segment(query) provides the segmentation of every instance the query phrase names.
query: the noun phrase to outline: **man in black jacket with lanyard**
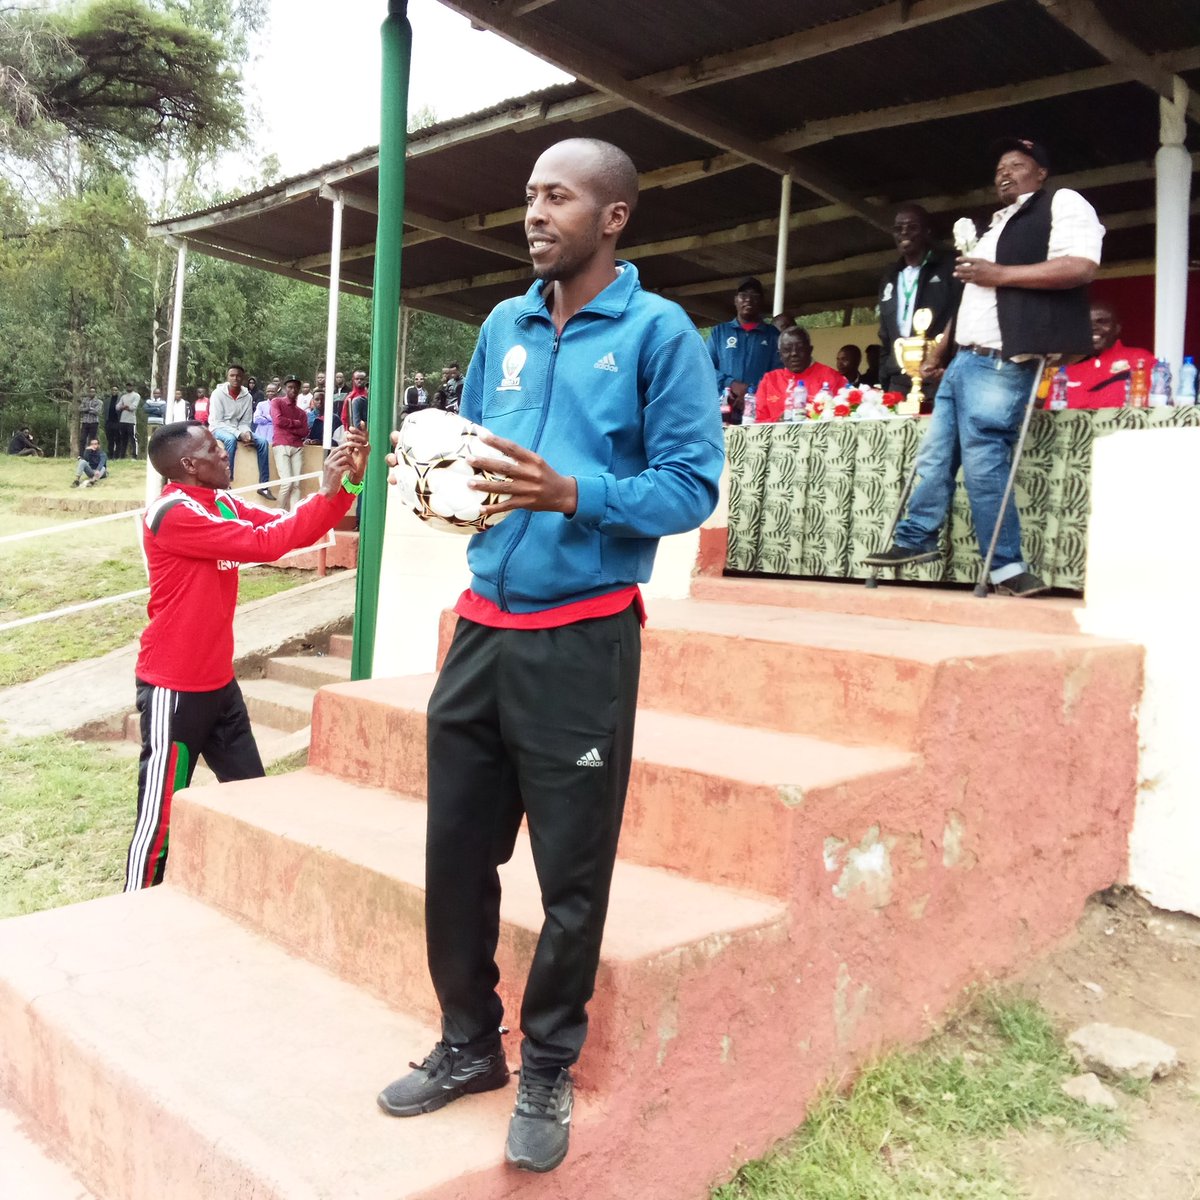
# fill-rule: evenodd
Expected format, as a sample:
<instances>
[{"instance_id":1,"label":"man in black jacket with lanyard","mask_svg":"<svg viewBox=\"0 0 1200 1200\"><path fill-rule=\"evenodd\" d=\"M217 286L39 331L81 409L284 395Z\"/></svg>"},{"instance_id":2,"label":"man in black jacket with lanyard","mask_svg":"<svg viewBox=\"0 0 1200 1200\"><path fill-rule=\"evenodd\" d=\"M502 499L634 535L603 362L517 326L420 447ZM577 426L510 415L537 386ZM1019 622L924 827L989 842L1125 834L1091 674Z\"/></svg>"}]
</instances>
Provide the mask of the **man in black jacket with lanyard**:
<instances>
[{"instance_id":1,"label":"man in black jacket with lanyard","mask_svg":"<svg viewBox=\"0 0 1200 1200\"><path fill-rule=\"evenodd\" d=\"M882 352L879 384L884 391L910 391L911 381L896 361L894 347L896 338L911 336L913 315L919 308L926 307L932 311L932 321L927 334L930 339L937 337L952 321L962 293L962 286L954 277L955 253L935 245L929 214L920 204L901 205L894 216L893 234L900 257L885 273L881 280L879 293L880 337ZM925 392L930 402L936 391L936 382L932 380Z\"/></svg>"},{"instance_id":2,"label":"man in black jacket with lanyard","mask_svg":"<svg viewBox=\"0 0 1200 1200\"><path fill-rule=\"evenodd\" d=\"M890 547L865 559L866 564L887 567L938 559L937 538L952 499L956 472L961 465L982 554L999 517L1015 443L1040 363L1046 354L1078 359L1092 352L1087 287L1099 266L1104 229L1089 202L1070 189L1044 191L1050 159L1040 144L1015 137L996 143L995 187L1002 205L970 256L957 259L954 276L965 285L954 329L957 351L942 379L934 414L917 459L918 482ZM998 593L1024 597L1035 595L1047 588L1021 558L1020 529L1015 503L1009 502L1004 512L989 578ZM949 338L938 350L935 368L949 356Z\"/></svg>"}]
</instances>

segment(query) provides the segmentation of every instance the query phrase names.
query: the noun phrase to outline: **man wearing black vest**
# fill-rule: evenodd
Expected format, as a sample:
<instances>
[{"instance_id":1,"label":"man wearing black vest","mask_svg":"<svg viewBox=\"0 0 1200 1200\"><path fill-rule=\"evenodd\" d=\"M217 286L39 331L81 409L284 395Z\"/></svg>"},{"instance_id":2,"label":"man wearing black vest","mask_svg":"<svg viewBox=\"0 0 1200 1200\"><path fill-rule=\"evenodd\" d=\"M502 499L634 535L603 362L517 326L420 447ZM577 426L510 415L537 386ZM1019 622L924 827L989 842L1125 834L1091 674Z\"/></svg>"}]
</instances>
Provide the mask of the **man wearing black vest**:
<instances>
[{"instance_id":1,"label":"man wearing black vest","mask_svg":"<svg viewBox=\"0 0 1200 1200\"><path fill-rule=\"evenodd\" d=\"M954 276L965 285L953 333L958 348L942 379L934 412L917 460L918 483L890 547L864 560L870 565L895 566L938 559L937 537L948 510L960 464L982 553L995 527L1011 464L1011 456L1040 360L1045 354L1077 359L1092 352L1087 288L1100 261L1104 229L1091 205L1073 190L1044 191L1050 157L1039 143L1014 138L995 143L995 187L1002 206L970 255L958 259ZM1009 501L1002 522L989 578L998 593L1028 598L1047 589L1021 557L1019 520L1014 502ZM949 338L938 357L948 355Z\"/></svg>"}]
</instances>

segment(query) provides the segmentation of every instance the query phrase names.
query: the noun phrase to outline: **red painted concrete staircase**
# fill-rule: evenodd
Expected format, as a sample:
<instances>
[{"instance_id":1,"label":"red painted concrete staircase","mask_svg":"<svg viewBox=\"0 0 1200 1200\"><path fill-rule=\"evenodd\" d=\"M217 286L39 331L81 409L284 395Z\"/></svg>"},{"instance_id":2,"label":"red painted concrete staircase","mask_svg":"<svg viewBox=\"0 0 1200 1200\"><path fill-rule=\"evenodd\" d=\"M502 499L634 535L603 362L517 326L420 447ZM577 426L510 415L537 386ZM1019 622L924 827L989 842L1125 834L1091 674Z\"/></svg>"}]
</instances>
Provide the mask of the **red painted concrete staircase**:
<instances>
[{"instance_id":1,"label":"red painted concrete staircase","mask_svg":"<svg viewBox=\"0 0 1200 1200\"><path fill-rule=\"evenodd\" d=\"M429 1117L397 1122L374 1110L374 1093L433 1044L436 1014L422 946L424 708L433 677L337 684L317 692L309 770L265 780L194 790L177 798L166 886L0 924L0 1095L102 1200L317 1200L490 1200L521 1195L701 1200L710 1184L796 1126L816 1088L885 1045L921 1037L970 982L1014 969L1071 928L1089 894L1121 878L1134 795L1140 650L1039 628L961 625L763 602L762 590L722 584L705 599L651 605L634 771L567 1164L545 1179L507 1171L501 1149L514 1089L465 1100ZM542 912L525 839L507 868L499 959L512 1021Z\"/></svg>"}]
</instances>

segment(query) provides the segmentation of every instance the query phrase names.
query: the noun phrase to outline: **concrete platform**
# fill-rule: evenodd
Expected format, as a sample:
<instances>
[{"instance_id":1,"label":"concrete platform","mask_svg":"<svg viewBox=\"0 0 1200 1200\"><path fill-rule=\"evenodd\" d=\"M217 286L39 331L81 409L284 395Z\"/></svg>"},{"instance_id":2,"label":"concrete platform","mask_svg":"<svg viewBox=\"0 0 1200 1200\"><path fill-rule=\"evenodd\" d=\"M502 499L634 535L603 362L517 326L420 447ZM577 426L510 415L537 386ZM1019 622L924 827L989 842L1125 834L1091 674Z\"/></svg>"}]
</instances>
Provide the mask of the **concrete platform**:
<instances>
[{"instance_id":1,"label":"concrete platform","mask_svg":"<svg viewBox=\"0 0 1200 1200\"><path fill-rule=\"evenodd\" d=\"M0 1105L0 1195L9 1200L97 1200L94 1193L84 1186L67 1166L41 1145L30 1131L30 1123L11 1109Z\"/></svg>"},{"instance_id":2,"label":"concrete platform","mask_svg":"<svg viewBox=\"0 0 1200 1200\"><path fill-rule=\"evenodd\" d=\"M701 576L694 578L691 594L693 599L738 604L764 604L815 611L971 626L981 628L1002 628L1053 633L1080 633L1077 615L1082 607L1082 598L1041 596L1031 600L993 595L977 599L969 588L959 589L935 585L895 584L881 578L879 588L869 589L860 581L839 582L815 580Z\"/></svg>"},{"instance_id":3,"label":"concrete platform","mask_svg":"<svg viewBox=\"0 0 1200 1200\"><path fill-rule=\"evenodd\" d=\"M0 924L0 1095L35 1119L44 1144L61 1147L102 1200L403 1200L491 1200L519 1196L703 1200L712 1184L795 1128L818 1090L886 1048L922 1038L969 986L1019 968L1071 930L1089 895L1123 877L1136 791L1141 651L1054 628L994 627L712 599L652 603L634 772L579 1089L570 1159L545 1179L514 1175L499 1162L510 1090L407 1123L375 1114L373 1094L431 1044L433 1007L422 938L424 711L433 677L332 684L316 693L312 771L183 793L176 798L167 886ZM513 1021L541 910L525 840L507 868L499 961L505 1005ZM294 676L263 680L273 692L301 687Z\"/></svg>"},{"instance_id":4,"label":"concrete platform","mask_svg":"<svg viewBox=\"0 0 1200 1200\"><path fill-rule=\"evenodd\" d=\"M402 1008L432 1021L438 1012L425 969L423 908L425 804L397 795L302 772L290 775L183 792L175 798L169 878L172 885L246 921L279 942ZM617 1049L658 1013L664 976L679 986L689 970L681 965L697 958L707 971L742 934L779 926L785 910L779 901L698 882L690 877L617 861L597 995L591 1009L590 1046ZM500 869L504 892L499 958L511 1022L515 1023L520 993L544 917L527 837L521 834L512 861ZM617 1065L607 1054L595 1053L585 1059L583 1078L594 1083Z\"/></svg>"},{"instance_id":5,"label":"concrete platform","mask_svg":"<svg viewBox=\"0 0 1200 1200\"><path fill-rule=\"evenodd\" d=\"M104 1200L228 1200L237 1196L274 1200L399 1200L489 1170L499 1175L512 1089L482 1096L416 1122L390 1119L375 1106L376 1092L434 1044L435 1031L266 941L168 886L131 896L119 896L0 923L0 1018L5 1032L0 1091L17 1099L41 1125L87 1162L87 1181Z\"/></svg>"},{"instance_id":6,"label":"concrete platform","mask_svg":"<svg viewBox=\"0 0 1200 1200\"><path fill-rule=\"evenodd\" d=\"M632 770L620 850L622 858L637 863L678 869L682 863L692 878L782 897L790 891L796 868L792 860L793 831L800 808L808 821L821 812L848 813L902 783L918 760L912 753L889 746L855 747L800 734L736 726L726 722L642 707L638 713ZM339 779L423 797L426 785L425 710L436 675L340 684L317 693L308 766Z\"/></svg>"}]
</instances>

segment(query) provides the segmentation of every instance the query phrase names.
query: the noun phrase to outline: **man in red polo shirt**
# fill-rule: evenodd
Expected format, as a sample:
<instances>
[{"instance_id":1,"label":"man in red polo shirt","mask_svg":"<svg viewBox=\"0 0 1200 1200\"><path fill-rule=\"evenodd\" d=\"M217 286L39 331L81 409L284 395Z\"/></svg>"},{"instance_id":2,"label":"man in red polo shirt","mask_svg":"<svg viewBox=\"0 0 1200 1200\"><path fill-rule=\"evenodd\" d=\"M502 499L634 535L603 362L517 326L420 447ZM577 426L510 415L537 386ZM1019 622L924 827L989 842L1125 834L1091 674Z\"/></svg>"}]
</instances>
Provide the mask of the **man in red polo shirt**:
<instances>
[{"instance_id":1,"label":"man in red polo shirt","mask_svg":"<svg viewBox=\"0 0 1200 1200\"><path fill-rule=\"evenodd\" d=\"M1121 326L1113 308L1105 302L1097 301L1091 304L1090 311L1094 356L1067 368L1068 384L1068 409L1093 409L1124 406L1131 373L1140 360L1144 361L1148 377L1155 360L1152 351L1125 346L1120 340Z\"/></svg>"},{"instance_id":2,"label":"man in red polo shirt","mask_svg":"<svg viewBox=\"0 0 1200 1200\"><path fill-rule=\"evenodd\" d=\"M771 423L781 420L788 392L798 380L804 383L809 400L817 395L824 384L829 384L830 394L835 395L848 384L845 376L827 366L812 360L813 347L808 331L798 325L783 332L779 340L779 352L785 367L767 373L761 380L757 393L756 422Z\"/></svg>"}]
</instances>

